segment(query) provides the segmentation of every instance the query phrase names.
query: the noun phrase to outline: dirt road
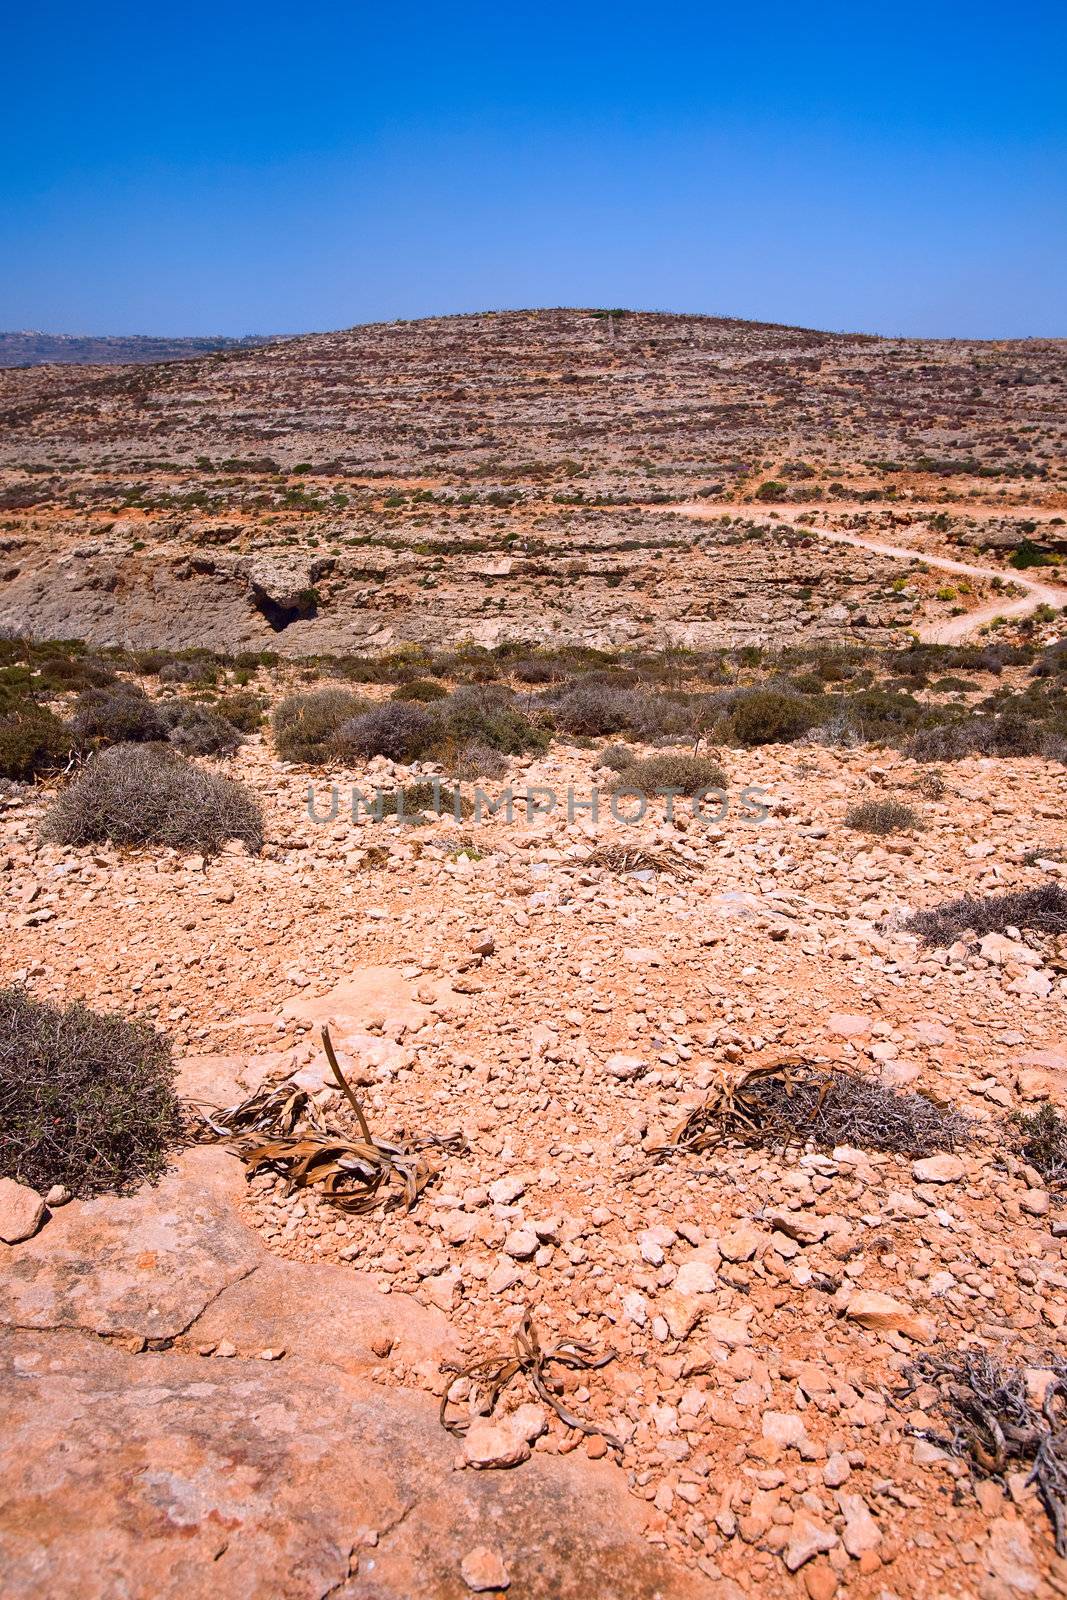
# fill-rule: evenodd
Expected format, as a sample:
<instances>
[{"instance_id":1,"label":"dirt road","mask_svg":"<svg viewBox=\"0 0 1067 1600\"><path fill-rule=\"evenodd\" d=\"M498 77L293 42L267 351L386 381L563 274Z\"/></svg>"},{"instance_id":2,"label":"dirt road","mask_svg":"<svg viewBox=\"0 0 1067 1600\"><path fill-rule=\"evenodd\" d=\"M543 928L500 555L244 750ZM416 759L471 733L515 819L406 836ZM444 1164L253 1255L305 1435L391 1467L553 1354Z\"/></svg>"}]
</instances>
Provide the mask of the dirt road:
<instances>
[{"instance_id":1,"label":"dirt road","mask_svg":"<svg viewBox=\"0 0 1067 1600\"><path fill-rule=\"evenodd\" d=\"M1002 598L962 615L927 624L918 630L919 638L925 643L946 644L960 643L985 624L998 617L1023 618L1044 603L1056 609L1067 607L1067 587L1032 577L1024 571L1010 573L1010 581L1027 592L1016 598ZM929 567L968 577L1004 580L1008 575L1003 570L971 564L893 544L841 532L813 527L811 532L821 540L849 545L893 559L922 563ZM690 503L657 508L699 520L717 520L722 510Z\"/></svg>"}]
</instances>

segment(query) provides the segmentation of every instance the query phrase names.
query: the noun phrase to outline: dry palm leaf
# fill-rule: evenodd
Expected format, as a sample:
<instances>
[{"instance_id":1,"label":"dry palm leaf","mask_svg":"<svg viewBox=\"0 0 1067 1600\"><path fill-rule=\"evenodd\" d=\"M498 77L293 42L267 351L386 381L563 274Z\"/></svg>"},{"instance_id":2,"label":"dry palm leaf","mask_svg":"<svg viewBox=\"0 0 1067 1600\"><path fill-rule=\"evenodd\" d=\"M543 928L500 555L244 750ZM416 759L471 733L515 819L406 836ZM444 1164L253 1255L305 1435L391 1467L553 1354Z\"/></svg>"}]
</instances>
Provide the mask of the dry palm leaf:
<instances>
[{"instance_id":1,"label":"dry palm leaf","mask_svg":"<svg viewBox=\"0 0 1067 1600\"><path fill-rule=\"evenodd\" d=\"M599 1369L613 1359L613 1351L597 1356L592 1347L584 1342L566 1339L548 1350L542 1347L528 1307L514 1338L514 1349L510 1352L495 1352L464 1367L454 1362L444 1362L439 1370L472 1381L471 1413L491 1416L501 1394L520 1372L526 1375L534 1391L555 1413L565 1425L586 1435L602 1437L609 1447L621 1453L621 1441L601 1427L587 1422L565 1408L549 1386L547 1367L552 1364L583 1371ZM446 1388L440 1407L440 1421L450 1433L462 1437L468 1430L472 1417L456 1418L450 1414L449 1392Z\"/></svg>"},{"instance_id":2,"label":"dry palm leaf","mask_svg":"<svg viewBox=\"0 0 1067 1600\"><path fill-rule=\"evenodd\" d=\"M246 1164L249 1178L260 1171L274 1171L287 1179L287 1192L310 1187L343 1211L356 1214L372 1211L384 1196L387 1210L401 1205L409 1211L437 1171L421 1153L430 1148L454 1153L463 1148L462 1135L439 1136L428 1131L394 1143L373 1137L361 1104L344 1077L327 1028L322 1028L322 1041L333 1075L353 1110L359 1129L359 1137L326 1127L305 1093L288 1085L254 1096L239 1106L203 1119L216 1136L238 1137L238 1152Z\"/></svg>"},{"instance_id":3,"label":"dry palm leaf","mask_svg":"<svg viewBox=\"0 0 1067 1600\"><path fill-rule=\"evenodd\" d=\"M273 1089L260 1089L240 1103L227 1108L210 1111L200 1107L195 1108L200 1125L194 1127L194 1136L204 1143L216 1138L255 1133L291 1134L302 1119L317 1122L317 1115L307 1093L288 1082Z\"/></svg>"},{"instance_id":4,"label":"dry palm leaf","mask_svg":"<svg viewBox=\"0 0 1067 1600\"><path fill-rule=\"evenodd\" d=\"M738 1078L723 1071L705 1099L674 1131L668 1144L656 1153L668 1153L673 1151L702 1152L729 1138L739 1139L743 1142L763 1142L768 1132L765 1103L759 1087L765 1080L774 1079L788 1097L811 1070L798 1058L789 1057L751 1069ZM820 1085L811 1117L816 1117L828 1088L828 1080Z\"/></svg>"}]
</instances>

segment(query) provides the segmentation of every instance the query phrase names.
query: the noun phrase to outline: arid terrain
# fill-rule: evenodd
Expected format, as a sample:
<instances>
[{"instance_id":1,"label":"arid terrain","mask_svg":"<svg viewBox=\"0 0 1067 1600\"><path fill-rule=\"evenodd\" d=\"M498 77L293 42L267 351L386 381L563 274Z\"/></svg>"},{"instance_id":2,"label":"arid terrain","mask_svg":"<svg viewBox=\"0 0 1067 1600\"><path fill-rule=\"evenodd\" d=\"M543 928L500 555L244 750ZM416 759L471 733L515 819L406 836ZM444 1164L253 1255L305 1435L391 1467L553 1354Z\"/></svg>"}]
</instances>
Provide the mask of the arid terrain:
<instances>
[{"instance_id":1,"label":"arid terrain","mask_svg":"<svg viewBox=\"0 0 1067 1600\"><path fill-rule=\"evenodd\" d=\"M694 317L560 309L365 327L155 365L0 370L0 1000L13 1019L0 1051L0 1344L3 1589L18 1600L88 1597L602 1600L943 1600L1067 1598L1067 448L1067 345L873 339ZM125 1124L70 1165L59 1134L84 1143L79 1117L24 1106L38 1063L72 1067L56 1008L75 1001L164 1035L180 1100L160 1149L104 1182L100 1163L128 1161Z\"/></svg>"}]
</instances>

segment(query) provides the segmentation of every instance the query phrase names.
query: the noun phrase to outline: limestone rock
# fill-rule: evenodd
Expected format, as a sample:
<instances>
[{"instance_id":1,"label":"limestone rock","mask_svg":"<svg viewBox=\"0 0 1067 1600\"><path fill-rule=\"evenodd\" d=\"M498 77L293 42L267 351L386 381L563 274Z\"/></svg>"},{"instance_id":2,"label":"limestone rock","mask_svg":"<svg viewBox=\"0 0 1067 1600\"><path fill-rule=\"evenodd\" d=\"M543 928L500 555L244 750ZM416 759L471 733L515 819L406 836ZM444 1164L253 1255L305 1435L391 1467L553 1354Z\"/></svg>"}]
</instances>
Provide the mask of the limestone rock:
<instances>
[{"instance_id":1,"label":"limestone rock","mask_svg":"<svg viewBox=\"0 0 1067 1600\"><path fill-rule=\"evenodd\" d=\"M934 1328L929 1319L917 1315L910 1306L883 1293L871 1290L860 1290L852 1293L844 1309L847 1318L873 1331L882 1332L898 1332L918 1342L928 1342L934 1337Z\"/></svg>"},{"instance_id":2,"label":"limestone rock","mask_svg":"<svg viewBox=\"0 0 1067 1600\"><path fill-rule=\"evenodd\" d=\"M0 1239L11 1246L29 1238L37 1231L45 1212L45 1201L34 1189L11 1178L0 1178Z\"/></svg>"}]
</instances>

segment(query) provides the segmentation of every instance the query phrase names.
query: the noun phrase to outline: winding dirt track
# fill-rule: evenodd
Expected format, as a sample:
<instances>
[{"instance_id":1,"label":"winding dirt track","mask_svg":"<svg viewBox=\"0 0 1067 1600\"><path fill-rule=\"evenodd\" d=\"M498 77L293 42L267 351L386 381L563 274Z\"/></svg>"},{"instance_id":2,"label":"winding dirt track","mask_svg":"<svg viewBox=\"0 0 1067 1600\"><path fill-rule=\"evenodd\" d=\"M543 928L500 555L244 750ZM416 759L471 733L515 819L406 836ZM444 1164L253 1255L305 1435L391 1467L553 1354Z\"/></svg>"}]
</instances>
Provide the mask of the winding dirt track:
<instances>
[{"instance_id":1,"label":"winding dirt track","mask_svg":"<svg viewBox=\"0 0 1067 1600\"><path fill-rule=\"evenodd\" d=\"M1001 599L960 616L925 625L917 631L921 642L939 644L958 644L982 626L998 617L1023 618L1044 603L1056 609L1067 607L1067 587L1031 577L1024 571L1010 573L1010 581L1027 591L1016 599ZM1001 580L1009 576L1003 570L970 564L905 547L835 531L813 527L810 531L821 540L848 545L894 559L922 563L926 566L965 576ZM657 508L699 520L716 520L721 514L721 508L714 509L694 504L680 504Z\"/></svg>"}]
</instances>

